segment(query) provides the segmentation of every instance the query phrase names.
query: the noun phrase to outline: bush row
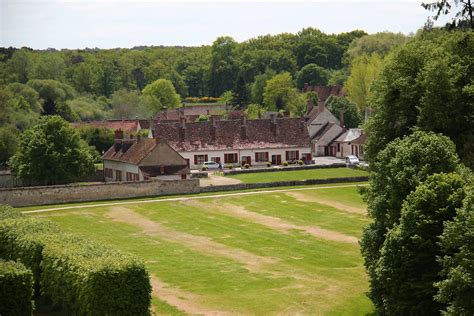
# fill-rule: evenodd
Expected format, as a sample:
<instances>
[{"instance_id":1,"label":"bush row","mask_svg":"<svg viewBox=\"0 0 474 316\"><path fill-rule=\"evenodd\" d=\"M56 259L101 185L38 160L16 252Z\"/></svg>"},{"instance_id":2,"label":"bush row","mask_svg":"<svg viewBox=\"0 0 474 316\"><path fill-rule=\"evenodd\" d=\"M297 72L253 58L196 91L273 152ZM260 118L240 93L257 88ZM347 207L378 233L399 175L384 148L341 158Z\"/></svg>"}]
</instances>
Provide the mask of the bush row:
<instances>
[{"instance_id":1,"label":"bush row","mask_svg":"<svg viewBox=\"0 0 474 316\"><path fill-rule=\"evenodd\" d=\"M27 269L24 265L18 262L10 261L4 261L0 259L0 315L16 315L21 316L26 315L31 316L33 309L32 297L33 291L33 276L31 270Z\"/></svg>"},{"instance_id":2,"label":"bush row","mask_svg":"<svg viewBox=\"0 0 474 316\"><path fill-rule=\"evenodd\" d=\"M0 257L12 260L19 260L32 270L37 290L41 286L41 294L50 297L54 304L62 307L72 314L89 315L148 315L151 296L151 288L148 273L143 263L132 257L121 253L107 246L91 241L79 236L62 232L58 226L48 221L24 217L20 218L7 219L0 221Z\"/></svg>"},{"instance_id":3,"label":"bush row","mask_svg":"<svg viewBox=\"0 0 474 316\"><path fill-rule=\"evenodd\" d=\"M192 103L215 103L221 101L221 98L211 97L186 97L185 100L185 102Z\"/></svg>"}]
</instances>

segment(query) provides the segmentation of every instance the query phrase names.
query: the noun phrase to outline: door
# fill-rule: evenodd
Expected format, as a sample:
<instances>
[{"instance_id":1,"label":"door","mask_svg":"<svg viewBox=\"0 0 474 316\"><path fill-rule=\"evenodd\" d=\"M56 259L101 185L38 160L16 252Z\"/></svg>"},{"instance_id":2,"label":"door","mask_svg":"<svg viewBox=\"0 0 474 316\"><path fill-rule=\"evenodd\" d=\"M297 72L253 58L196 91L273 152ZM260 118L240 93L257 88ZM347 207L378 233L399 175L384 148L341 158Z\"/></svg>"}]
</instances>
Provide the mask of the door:
<instances>
[{"instance_id":1,"label":"door","mask_svg":"<svg viewBox=\"0 0 474 316\"><path fill-rule=\"evenodd\" d=\"M277 165L281 165L281 155L272 155L272 164Z\"/></svg>"}]
</instances>

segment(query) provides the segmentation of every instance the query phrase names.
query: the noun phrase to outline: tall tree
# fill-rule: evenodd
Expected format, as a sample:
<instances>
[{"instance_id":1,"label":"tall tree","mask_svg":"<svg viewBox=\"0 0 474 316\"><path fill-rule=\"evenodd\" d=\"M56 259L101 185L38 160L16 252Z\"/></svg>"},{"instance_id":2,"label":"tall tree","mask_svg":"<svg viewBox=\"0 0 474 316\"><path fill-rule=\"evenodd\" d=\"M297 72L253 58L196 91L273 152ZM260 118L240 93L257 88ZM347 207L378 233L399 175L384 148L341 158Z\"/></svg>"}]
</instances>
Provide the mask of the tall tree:
<instances>
[{"instance_id":1,"label":"tall tree","mask_svg":"<svg viewBox=\"0 0 474 316\"><path fill-rule=\"evenodd\" d=\"M264 92L264 103L267 108L271 111L279 111L281 110L289 112L294 107L294 102L299 101L298 97L298 93L295 88L293 81L289 73L283 73L275 76L271 79L267 81Z\"/></svg>"},{"instance_id":2,"label":"tall tree","mask_svg":"<svg viewBox=\"0 0 474 316\"><path fill-rule=\"evenodd\" d=\"M325 86L328 82L328 77L329 75L326 69L315 64L308 64L301 68L301 69L298 73L296 78L296 82L297 88L302 89L304 86L304 84Z\"/></svg>"},{"instance_id":3,"label":"tall tree","mask_svg":"<svg viewBox=\"0 0 474 316\"><path fill-rule=\"evenodd\" d=\"M94 163L87 144L81 140L77 132L65 120L58 116L41 117L39 124L21 134L17 153L10 159L10 165L14 173L27 184L43 184L47 185L54 184L68 183L76 179L81 176L89 174L94 171Z\"/></svg>"},{"instance_id":4,"label":"tall tree","mask_svg":"<svg viewBox=\"0 0 474 316\"><path fill-rule=\"evenodd\" d=\"M51 53L47 53L39 56L37 60L33 64L30 70L29 78L34 79L47 79L60 81L64 81L65 77L66 66L64 61L62 57L57 54Z\"/></svg>"},{"instance_id":5,"label":"tall tree","mask_svg":"<svg viewBox=\"0 0 474 316\"><path fill-rule=\"evenodd\" d=\"M248 88L242 76L239 76L239 77L236 82L232 91L232 95L233 95L231 102L232 105L239 109L244 109L250 102L250 98Z\"/></svg>"},{"instance_id":6,"label":"tall tree","mask_svg":"<svg viewBox=\"0 0 474 316\"><path fill-rule=\"evenodd\" d=\"M473 7L474 5L471 0L441 0L434 2L422 3L423 8L427 10L435 12L434 19L437 20L441 15L445 15L450 14L453 8L453 4L457 9L458 5L460 7L459 11L454 14L453 23L466 21L471 29L474 29Z\"/></svg>"},{"instance_id":7,"label":"tall tree","mask_svg":"<svg viewBox=\"0 0 474 316\"><path fill-rule=\"evenodd\" d=\"M355 105L346 98L344 97L330 96L326 102L326 106L329 111L338 118L339 118L342 112L345 127L350 128L355 128L359 127L362 122L362 118L360 113Z\"/></svg>"},{"instance_id":8,"label":"tall tree","mask_svg":"<svg viewBox=\"0 0 474 316\"><path fill-rule=\"evenodd\" d=\"M236 61L236 53L237 43L232 37L219 37L213 43L212 47L209 84L211 88L210 91L211 95L216 97L220 95L224 92L232 89L238 71Z\"/></svg>"},{"instance_id":9,"label":"tall tree","mask_svg":"<svg viewBox=\"0 0 474 316\"><path fill-rule=\"evenodd\" d=\"M174 87L171 81L164 79L158 79L145 87L142 93L142 98L143 102L147 105L149 109L155 113L165 108L174 108L179 107L180 103L180 97L176 92Z\"/></svg>"}]
</instances>

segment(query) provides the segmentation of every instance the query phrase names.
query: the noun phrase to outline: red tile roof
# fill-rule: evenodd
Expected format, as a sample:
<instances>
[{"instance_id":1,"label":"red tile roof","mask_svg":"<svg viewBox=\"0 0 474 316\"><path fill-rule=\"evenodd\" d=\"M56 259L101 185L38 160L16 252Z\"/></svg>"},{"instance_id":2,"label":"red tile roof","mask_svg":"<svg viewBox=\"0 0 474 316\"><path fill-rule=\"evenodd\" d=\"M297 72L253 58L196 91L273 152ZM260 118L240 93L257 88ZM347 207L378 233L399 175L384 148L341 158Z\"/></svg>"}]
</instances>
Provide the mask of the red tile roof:
<instances>
[{"instance_id":1,"label":"red tile roof","mask_svg":"<svg viewBox=\"0 0 474 316\"><path fill-rule=\"evenodd\" d=\"M134 139L129 139L117 140L120 142L120 146L124 144L130 146L125 152L118 147L117 146L118 150L116 152L115 144L101 157L105 160L112 160L124 162L132 164L137 165L156 147L158 143L154 139L144 138L140 138L140 140Z\"/></svg>"},{"instance_id":2,"label":"red tile roof","mask_svg":"<svg viewBox=\"0 0 474 316\"><path fill-rule=\"evenodd\" d=\"M185 124L185 139L181 140L180 123L164 123L156 124L153 131L153 135L164 140L173 148L177 151L225 150L233 149L276 148L310 147L310 137L304 119L298 118L277 118L275 126L270 119L266 119L250 120L246 121L247 137L242 137L242 120L227 120L215 121L215 129L212 125L212 122L194 122ZM215 132L215 137L213 137L213 129Z\"/></svg>"},{"instance_id":3,"label":"red tile roof","mask_svg":"<svg viewBox=\"0 0 474 316\"><path fill-rule=\"evenodd\" d=\"M139 120L104 120L102 121L79 122L70 123L75 128L87 127L100 128L106 128L115 130L120 129L127 133L134 133L138 130Z\"/></svg>"}]
</instances>

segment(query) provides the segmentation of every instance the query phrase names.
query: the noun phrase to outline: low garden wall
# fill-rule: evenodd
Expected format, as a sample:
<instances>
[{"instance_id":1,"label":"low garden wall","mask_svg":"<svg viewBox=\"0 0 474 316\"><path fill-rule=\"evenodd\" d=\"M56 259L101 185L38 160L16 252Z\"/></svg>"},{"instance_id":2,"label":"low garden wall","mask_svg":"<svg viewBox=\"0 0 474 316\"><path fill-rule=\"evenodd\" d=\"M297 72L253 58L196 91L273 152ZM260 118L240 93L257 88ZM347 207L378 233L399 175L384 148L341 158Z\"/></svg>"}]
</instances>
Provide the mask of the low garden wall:
<instances>
[{"instance_id":1,"label":"low garden wall","mask_svg":"<svg viewBox=\"0 0 474 316\"><path fill-rule=\"evenodd\" d=\"M358 177L333 178L325 179L311 179L305 180L283 181L264 183L243 183L228 185L222 185L201 187L200 190L201 193L214 192L224 191L243 190L278 187L295 186L311 185L324 184L341 183L362 182L368 181L368 176L362 176Z\"/></svg>"},{"instance_id":2,"label":"low garden wall","mask_svg":"<svg viewBox=\"0 0 474 316\"><path fill-rule=\"evenodd\" d=\"M12 188L0 189L0 204L8 204L15 207L80 202L131 198L142 197L148 197L164 195L187 194L196 193L200 192L199 179L191 179L189 180L180 180L164 181L154 180L138 182L122 182L104 183L83 185L77 184L66 185L46 186Z\"/></svg>"},{"instance_id":3,"label":"low garden wall","mask_svg":"<svg viewBox=\"0 0 474 316\"><path fill-rule=\"evenodd\" d=\"M237 170L235 169L229 170L224 170L224 175L233 175L237 174L256 173L269 172L290 171L302 170L315 169L338 168L346 167L345 163L334 163L336 164L324 165L304 165L282 166L277 168L273 167L269 168L259 168L251 169L253 168Z\"/></svg>"}]
</instances>

